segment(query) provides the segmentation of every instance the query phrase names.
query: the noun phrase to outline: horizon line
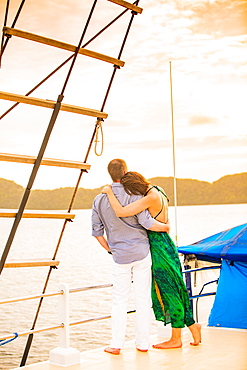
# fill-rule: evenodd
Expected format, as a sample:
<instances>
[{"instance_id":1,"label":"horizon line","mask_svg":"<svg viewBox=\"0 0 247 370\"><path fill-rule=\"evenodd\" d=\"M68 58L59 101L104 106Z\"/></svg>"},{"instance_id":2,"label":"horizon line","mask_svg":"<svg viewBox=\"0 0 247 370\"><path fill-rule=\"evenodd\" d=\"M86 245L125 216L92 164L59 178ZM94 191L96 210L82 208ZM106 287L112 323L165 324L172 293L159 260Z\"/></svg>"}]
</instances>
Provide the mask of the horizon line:
<instances>
[{"instance_id":1,"label":"horizon line","mask_svg":"<svg viewBox=\"0 0 247 370\"><path fill-rule=\"evenodd\" d=\"M229 174L222 176L217 180L210 182L210 181L194 179L195 178L178 178L177 176L176 180L189 180L201 182L205 182L211 184L215 183L216 182L225 177L239 175L247 174L247 172L241 172L239 173ZM47 189L33 188L32 190L48 191L57 190L63 188L74 188L74 186L61 186L61 187L49 189L45 188ZM174 178L174 176L153 176L153 177L146 179L149 180L157 178L161 178L165 179ZM17 183L13 180L6 179L4 178L0 178L0 180L3 180L12 182L19 186L21 186L24 190L25 188L24 186ZM106 184L101 185L101 186L93 188L82 188L86 190L91 190L98 189L106 185Z\"/></svg>"}]
</instances>

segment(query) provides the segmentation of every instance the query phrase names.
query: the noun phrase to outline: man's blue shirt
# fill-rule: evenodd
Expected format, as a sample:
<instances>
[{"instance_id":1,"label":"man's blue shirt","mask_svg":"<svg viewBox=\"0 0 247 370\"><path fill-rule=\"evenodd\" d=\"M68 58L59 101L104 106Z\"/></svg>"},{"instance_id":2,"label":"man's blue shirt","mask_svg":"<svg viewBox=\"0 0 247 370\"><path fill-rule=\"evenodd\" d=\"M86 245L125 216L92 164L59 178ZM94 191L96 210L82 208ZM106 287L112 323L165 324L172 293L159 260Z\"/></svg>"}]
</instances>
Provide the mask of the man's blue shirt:
<instances>
[{"instance_id":1,"label":"man's blue shirt","mask_svg":"<svg viewBox=\"0 0 247 370\"><path fill-rule=\"evenodd\" d=\"M148 254L150 248L146 229L149 229L153 225L154 220L146 209L145 210L134 216L118 218L110 205L107 195L101 193L94 200L92 212L92 236L103 236L105 231L107 236L107 240L113 255L113 258L116 263L125 264L144 259ZM122 205L124 206L141 198L139 195L128 195L120 183L112 183L112 189L115 195Z\"/></svg>"}]
</instances>

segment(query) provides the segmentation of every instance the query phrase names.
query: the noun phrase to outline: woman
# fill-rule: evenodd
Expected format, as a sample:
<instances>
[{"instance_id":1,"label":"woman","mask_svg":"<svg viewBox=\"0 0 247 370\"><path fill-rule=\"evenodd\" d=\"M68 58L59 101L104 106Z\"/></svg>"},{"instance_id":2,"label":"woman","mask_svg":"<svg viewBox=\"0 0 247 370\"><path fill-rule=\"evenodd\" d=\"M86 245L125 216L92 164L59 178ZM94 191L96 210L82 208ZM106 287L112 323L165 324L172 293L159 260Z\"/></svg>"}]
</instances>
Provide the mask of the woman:
<instances>
[{"instance_id":1,"label":"woman","mask_svg":"<svg viewBox=\"0 0 247 370\"><path fill-rule=\"evenodd\" d=\"M201 341L201 326L194 321L187 290L183 280L180 262L176 247L168 234L164 232L156 232L148 230L148 234L152 259L152 295L153 309L156 319L164 322L164 325L171 323L172 329L172 334L170 340L154 345L152 347L163 349L182 347L181 330L185 325L189 328L193 337L193 341L190 345L197 346ZM143 176L136 172L127 172L121 179L121 183L128 194L140 194L144 197L124 207L120 204L112 191L111 186L108 185L103 188L102 192L107 194L112 207L118 217L125 217L132 216L148 208L151 215L160 222L168 222L168 199L162 188L156 186L152 186Z\"/></svg>"}]
</instances>

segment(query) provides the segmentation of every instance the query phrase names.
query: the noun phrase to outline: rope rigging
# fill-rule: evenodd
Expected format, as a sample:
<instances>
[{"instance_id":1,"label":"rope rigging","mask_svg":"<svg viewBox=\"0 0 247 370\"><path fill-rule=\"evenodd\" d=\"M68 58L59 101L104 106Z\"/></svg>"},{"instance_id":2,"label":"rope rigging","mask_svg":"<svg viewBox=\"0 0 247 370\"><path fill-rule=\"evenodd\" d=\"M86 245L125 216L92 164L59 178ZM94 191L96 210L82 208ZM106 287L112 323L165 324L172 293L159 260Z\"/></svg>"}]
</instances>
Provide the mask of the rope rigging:
<instances>
[{"instance_id":1,"label":"rope rigging","mask_svg":"<svg viewBox=\"0 0 247 370\"><path fill-rule=\"evenodd\" d=\"M4 20L4 25L5 27L7 23L8 13L10 0L7 0L6 5L5 15ZM0 67L1 65L1 58L3 53L4 47L4 33L2 33L1 45L0 60Z\"/></svg>"},{"instance_id":2,"label":"rope rigging","mask_svg":"<svg viewBox=\"0 0 247 370\"><path fill-rule=\"evenodd\" d=\"M51 77L57 72L73 58L74 54L73 54L69 57L56 68L42 80L33 88L27 93L26 92L25 96L28 96L33 92ZM98 32L89 40L83 45L80 47L84 48L88 45L93 41L106 30L120 18L129 10L127 9L123 11L116 17ZM5 116L17 106L21 103L17 102L4 113L0 116L0 121ZM114 66L114 68L119 68L118 66ZM4 32L2 36L3 38L4 36Z\"/></svg>"},{"instance_id":3,"label":"rope rigging","mask_svg":"<svg viewBox=\"0 0 247 370\"><path fill-rule=\"evenodd\" d=\"M0 59L0 67L1 65L1 60L2 56L10 38L11 37L7 36L4 43L4 33L2 36L1 48ZM13 22L11 28L14 28L16 23L18 19L25 2L25 0L22 0L15 17ZM9 8L10 0L7 0L6 7L4 23L4 26L6 26L7 22Z\"/></svg>"},{"instance_id":4,"label":"rope rigging","mask_svg":"<svg viewBox=\"0 0 247 370\"><path fill-rule=\"evenodd\" d=\"M70 61L71 63L68 73L65 79L64 84L55 104L53 112L45 135L32 171L18 211L7 241L0 263L0 275L10 249L26 205L35 179L39 168L47 145L61 107L62 100L74 66L80 47L84 48L126 13L129 9L123 11L82 46L82 42L86 33L98 0L94 0L78 45L74 53L62 63L25 95L28 96ZM95 142L94 148L94 152L97 156L101 156L104 148L103 125L103 119L98 117L95 126L85 157L84 162L86 163L92 148L93 142ZM104 110L116 72L120 67L114 64L112 73L101 108L101 113ZM137 13L131 10L131 17L118 54L118 60L121 57L134 17ZM20 366L25 366L34 334L29 334L22 358ZM88 172L82 169L80 173L69 204L68 213L72 209L75 198L79 187L83 172ZM68 220L67 218L64 222L52 259L55 260ZM10 38L3 34L1 48L0 63L2 56ZM43 300L42 297L39 302L31 330L34 330L39 314ZM25 0L22 0L19 8L11 28L13 28L16 23L25 2ZM50 267L45 282L42 293L45 293L53 267ZM10 111L16 107L19 103L17 102L3 114L1 115L0 119L6 116ZM9 6L9 0L6 7L5 22L4 26L6 26ZM101 139L101 147L98 152L98 145ZM138 5L138 0L132 4ZM4 43L4 36L6 38Z\"/></svg>"}]
</instances>

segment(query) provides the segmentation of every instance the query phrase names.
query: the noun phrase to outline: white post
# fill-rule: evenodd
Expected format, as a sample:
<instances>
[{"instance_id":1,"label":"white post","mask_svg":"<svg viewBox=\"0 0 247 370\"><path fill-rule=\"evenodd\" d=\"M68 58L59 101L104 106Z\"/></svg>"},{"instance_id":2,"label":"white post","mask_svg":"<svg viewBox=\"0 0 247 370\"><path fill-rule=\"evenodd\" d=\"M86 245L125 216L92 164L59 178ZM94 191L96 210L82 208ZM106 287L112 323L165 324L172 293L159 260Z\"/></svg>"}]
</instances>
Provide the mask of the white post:
<instances>
[{"instance_id":1,"label":"white post","mask_svg":"<svg viewBox=\"0 0 247 370\"><path fill-rule=\"evenodd\" d=\"M173 101L173 97L172 78L172 63L171 61L169 62L170 66L170 88L171 104L171 108L172 128L172 139L173 157L173 161L174 181L174 201L175 221L175 244L177 248L178 246L178 241L177 222L177 197L176 178L176 167L175 148L175 143L174 124L174 116Z\"/></svg>"},{"instance_id":2,"label":"white post","mask_svg":"<svg viewBox=\"0 0 247 370\"><path fill-rule=\"evenodd\" d=\"M63 294L59 296L59 323L63 323L63 327L58 329L59 331L59 343L58 347L50 351L50 363L57 366L66 367L80 363L80 352L76 349L70 347L69 330L69 288L67 284L61 284L59 289L63 291Z\"/></svg>"}]
</instances>

